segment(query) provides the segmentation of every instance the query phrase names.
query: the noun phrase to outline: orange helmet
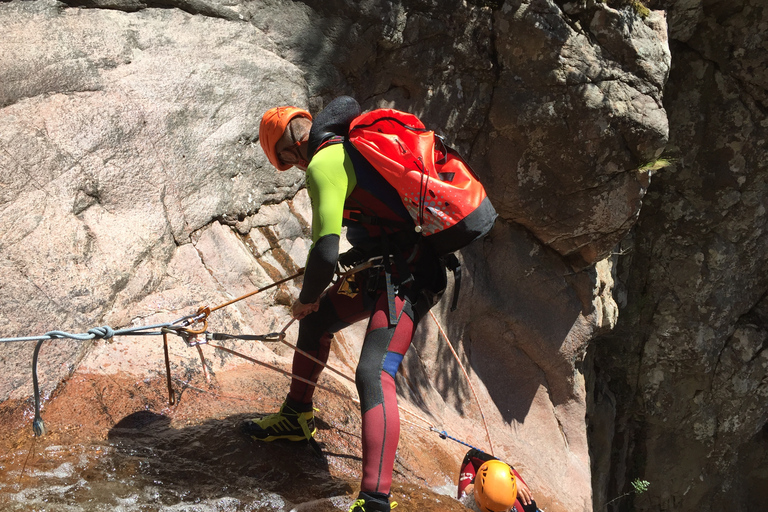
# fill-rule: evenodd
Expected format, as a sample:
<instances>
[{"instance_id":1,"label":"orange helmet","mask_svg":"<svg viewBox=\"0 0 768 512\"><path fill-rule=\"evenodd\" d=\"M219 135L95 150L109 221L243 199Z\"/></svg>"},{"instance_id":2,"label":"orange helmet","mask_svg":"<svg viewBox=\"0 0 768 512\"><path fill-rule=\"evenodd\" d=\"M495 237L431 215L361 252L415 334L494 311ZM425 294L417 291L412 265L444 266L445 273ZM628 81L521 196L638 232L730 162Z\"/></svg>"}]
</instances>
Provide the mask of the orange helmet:
<instances>
[{"instance_id":1,"label":"orange helmet","mask_svg":"<svg viewBox=\"0 0 768 512\"><path fill-rule=\"evenodd\" d=\"M479 469L475 478L474 487L475 500L479 508L484 512L507 512L515 503L517 495L517 485L516 478L507 464L498 460L491 460L484 463Z\"/></svg>"},{"instance_id":2,"label":"orange helmet","mask_svg":"<svg viewBox=\"0 0 768 512\"><path fill-rule=\"evenodd\" d=\"M285 165L281 164L275 149L276 144L282 136L288 124L293 118L301 116L312 120L311 114L305 110L291 106L282 106L273 108L264 113L260 124L259 137L262 148L269 160L278 170L283 171L289 169L292 165Z\"/></svg>"}]
</instances>

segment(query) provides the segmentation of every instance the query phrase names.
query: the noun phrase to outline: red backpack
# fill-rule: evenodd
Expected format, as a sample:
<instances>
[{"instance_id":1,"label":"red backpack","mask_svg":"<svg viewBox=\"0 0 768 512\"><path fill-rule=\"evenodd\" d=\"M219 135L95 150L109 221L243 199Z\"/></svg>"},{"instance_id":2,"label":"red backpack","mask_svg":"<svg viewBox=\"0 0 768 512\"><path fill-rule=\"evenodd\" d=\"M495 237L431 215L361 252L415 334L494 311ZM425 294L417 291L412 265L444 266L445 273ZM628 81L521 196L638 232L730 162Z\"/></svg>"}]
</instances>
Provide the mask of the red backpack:
<instances>
[{"instance_id":1,"label":"red backpack","mask_svg":"<svg viewBox=\"0 0 768 512\"><path fill-rule=\"evenodd\" d=\"M458 250L488 233L494 224L497 214L485 192L484 188L471 168L456 151L444 144L442 138L426 128L415 115L391 109L378 109L360 115L350 123L348 139L354 146L398 192L403 203L414 221L416 228L440 255L445 255Z\"/></svg>"}]
</instances>

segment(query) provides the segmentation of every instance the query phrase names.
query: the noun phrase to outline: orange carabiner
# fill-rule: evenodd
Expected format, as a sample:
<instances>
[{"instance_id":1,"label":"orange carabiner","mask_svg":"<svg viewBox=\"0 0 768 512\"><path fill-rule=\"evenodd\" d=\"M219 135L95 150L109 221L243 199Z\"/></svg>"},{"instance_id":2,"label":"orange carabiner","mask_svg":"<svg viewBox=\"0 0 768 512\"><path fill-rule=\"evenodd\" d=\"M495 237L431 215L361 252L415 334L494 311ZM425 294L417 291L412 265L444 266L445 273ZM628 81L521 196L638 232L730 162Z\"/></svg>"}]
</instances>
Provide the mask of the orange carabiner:
<instances>
[{"instance_id":1,"label":"orange carabiner","mask_svg":"<svg viewBox=\"0 0 768 512\"><path fill-rule=\"evenodd\" d=\"M201 306L198 310L194 318L194 324L202 322L202 327L197 329L186 327L183 329L187 332L195 335L204 333L207 329L207 319L211 311L208 306Z\"/></svg>"}]
</instances>

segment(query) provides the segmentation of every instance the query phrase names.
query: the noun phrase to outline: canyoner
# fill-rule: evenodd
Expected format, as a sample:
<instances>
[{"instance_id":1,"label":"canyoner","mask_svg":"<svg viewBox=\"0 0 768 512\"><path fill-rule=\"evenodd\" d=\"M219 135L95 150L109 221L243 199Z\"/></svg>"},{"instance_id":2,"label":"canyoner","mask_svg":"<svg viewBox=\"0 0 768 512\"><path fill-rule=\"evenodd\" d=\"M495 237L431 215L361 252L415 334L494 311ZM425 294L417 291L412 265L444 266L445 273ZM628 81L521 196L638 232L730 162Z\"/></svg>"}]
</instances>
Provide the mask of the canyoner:
<instances>
[{"instance_id":1,"label":"canyoner","mask_svg":"<svg viewBox=\"0 0 768 512\"><path fill-rule=\"evenodd\" d=\"M512 465L500 460L489 454L476 449L470 449L465 455L459 473L457 492L457 499L470 509L479 512L539 512L539 509L528 486L520 474Z\"/></svg>"},{"instance_id":2,"label":"canyoner","mask_svg":"<svg viewBox=\"0 0 768 512\"><path fill-rule=\"evenodd\" d=\"M330 102L316 117L296 106L279 106L268 110L262 117L258 136L265 155L279 172L294 166L306 172L306 186L312 205L312 238L301 292L292 307L293 317L299 320L298 352L294 354L292 374L302 378L293 378L286 397L278 413L244 422L243 429L258 441L309 440L316 434L313 401L316 384L328 358L334 333L358 321L369 320L355 376L362 418L363 473L358 496L349 512L389 511L395 504L389 501L400 426L395 378L420 321L440 299L447 285L446 270L451 267L458 278L453 290L458 291L459 262L453 252L488 233L497 216L479 180L464 161L412 115L394 110L375 110L363 115L356 100L345 95ZM376 260L369 268L332 283L334 271L340 264L344 269ZM342 225L352 249L339 255Z\"/></svg>"},{"instance_id":3,"label":"canyoner","mask_svg":"<svg viewBox=\"0 0 768 512\"><path fill-rule=\"evenodd\" d=\"M411 221L372 215L362 208L363 197L345 203L344 218L349 223L377 225L394 230L413 231L440 256L453 275L455 284L451 310L456 310L460 288L461 270L458 259L453 253L488 234L498 216L478 176L458 152L446 143L443 137L426 128L422 121L413 114L393 109L376 109L351 119L347 126L338 121L332 124L329 131L318 130L315 140L308 140L308 156L330 144L342 143L353 164L360 168L371 166L396 192ZM376 191L376 186L369 186L370 191ZM346 136L335 134L341 130ZM383 250L387 252L386 241Z\"/></svg>"}]
</instances>

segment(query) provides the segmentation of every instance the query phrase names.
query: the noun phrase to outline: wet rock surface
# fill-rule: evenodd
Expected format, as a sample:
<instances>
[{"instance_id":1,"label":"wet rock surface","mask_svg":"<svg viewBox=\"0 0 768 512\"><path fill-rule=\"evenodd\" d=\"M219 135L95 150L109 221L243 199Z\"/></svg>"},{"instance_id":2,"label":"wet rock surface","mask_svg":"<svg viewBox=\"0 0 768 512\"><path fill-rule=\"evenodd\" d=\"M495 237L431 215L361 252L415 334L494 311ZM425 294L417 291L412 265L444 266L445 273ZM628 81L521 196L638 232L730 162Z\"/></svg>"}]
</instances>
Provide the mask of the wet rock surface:
<instances>
[{"instance_id":1,"label":"wet rock surface","mask_svg":"<svg viewBox=\"0 0 768 512\"><path fill-rule=\"evenodd\" d=\"M346 510L356 495L360 469L360 421L356 403L326 392L318 391L317 434L322 457L306 443L279 442L259 443L240 431L241 421L273 412L279 407L287 378L274 372L247 366L219 373L211 385L199 374L192 382L174 376L175 405L170 406L165 378L161 375L140 379L121 373L107 375L78 372L61 384L46 403L42 413L49 433L41 438L32 436L29 404L25 401L4 402L2 412L0 504L5 511L40 509L51 511L92 510L146 511L150 510L249 511L299 510L314 511ZM444 493L456 492L452 482L458 471L456 456L436 434L404 426L403 431L404 446L399 453L392 496L406 510L466 510Z\"/></svg>"}]
</instances>

